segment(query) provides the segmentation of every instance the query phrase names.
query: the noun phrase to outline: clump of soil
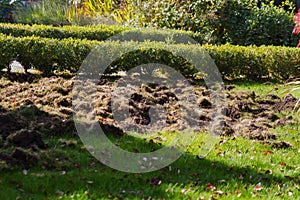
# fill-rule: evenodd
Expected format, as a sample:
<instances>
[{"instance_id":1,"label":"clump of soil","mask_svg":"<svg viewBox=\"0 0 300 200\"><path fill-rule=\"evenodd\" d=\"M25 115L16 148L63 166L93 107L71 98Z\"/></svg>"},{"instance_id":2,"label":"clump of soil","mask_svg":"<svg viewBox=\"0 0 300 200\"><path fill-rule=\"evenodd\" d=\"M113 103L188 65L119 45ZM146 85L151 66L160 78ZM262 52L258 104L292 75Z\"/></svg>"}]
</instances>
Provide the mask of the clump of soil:
<instances>
[{"instance_id":1,"label":"clump of soil","mask_svg":"<svg viewBox=\"0 0 300 200\"><path fill-rule=\"evenodd\" d=\"M112 99L112 93L117 86L117 82L112 82L102 79L91 88L78 91L73 91L74 84L78 81L73 78L69 79L56 76L50 77L39 77L41 76L12 74L0 77L0 144L1 148L0 161L4 161L9 165L17 165L21 164L27 167L39 159L38 153L50 150L42 138L48 135L72 134L76 133L72 115L89 118L89 113L84 112L93 106L95 116L105 133L123 135L126 130L141 131L172 131L181 130L190 126L192 131L207 132L212 126L214 116L217 109L214 105L214 100L211 96L212 92L203 86L180 87L174 92L167 87L157 84L147 84L137 87L131 84L121 86L120 90L129 94L128 104L124 106L120 100L120 106L112 107L112 101L118 103L117 99ZM280 113L288 110L292 110L298 100L291 95L281 98L273 94L261 97L254 92L233 92L234 86L225 86L225 104L221 110L221 115L218 124L213 125L220 135L235 135L261 141L273 141L268 143L277 148L288 148L292 146L283 142L278 142L275 134L270 134L269 130L275 127L297 122L292 116L281 117ZM73 109L72 105L73 95L91 98L90 105L84 102L75 104ZM189 99L194 99L192 107L182 104L180 100L184 101ZM185 95L191 90L196 91L191 95ZM121 119L124 123L116 121L115 117ZM82 111L74 113L74 109ZM123 116L116 116L119 112ZM90 90L95 92L89 94Z\"/></svg>"}]
</instances>

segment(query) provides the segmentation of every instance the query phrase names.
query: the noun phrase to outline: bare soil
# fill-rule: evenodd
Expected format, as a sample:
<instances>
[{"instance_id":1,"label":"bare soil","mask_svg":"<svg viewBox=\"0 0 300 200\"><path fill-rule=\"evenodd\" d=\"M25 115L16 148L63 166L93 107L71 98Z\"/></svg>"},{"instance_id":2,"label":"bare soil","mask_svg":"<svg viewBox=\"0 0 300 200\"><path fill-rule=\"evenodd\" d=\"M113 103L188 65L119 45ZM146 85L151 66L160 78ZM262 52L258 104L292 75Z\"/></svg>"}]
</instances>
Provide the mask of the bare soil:
<instances>
[{"instance_id":1,"label":"bare soil","mask_svg":"<svg viewBox=\"0 0 300 200\"><path fill-rule=\"evenodd\" d=\"M57 76L49 77L43 77L39 75L16 73L1 73L0 78L0 158L0 162L10 166L17 165L23 165L28 168L40 159L39 155L47 152L50 148L45 143L43 138L52 135L76 134L73 118L72 96L74 93L73 89L75 78L66 78ZM244 137L271 145L275 148L292 148L289 143L277 140L277 136L272 129L288 124L299 123L299 121L288 114L296 104L297 98L287 94L284 98L271 94L262 97L253 92L234 92L235 85L230 85L225 87L226 102L222 109L223 116L219 132L221 135L228 136ZM95 109L96 117L105 133L122 135L128 124L143 129L149 125L153 125L149 112L155 106L160 105L168 113L158 113L158 116L164 114L165 117L160 117L155 123L155 129L162 131L172 131L181 129L184 125L182 120L185 116L181 114L176 95L170 91L167 87L155 84L149 84L139 88L135 88L136 92L131 94L128 107L124 108L129 110L129 114L124 120L129 123L119 124L114 121L111 105L111 95L117 83L103 79L96 86L96 93L92 96L96 99L93 104ZM193 116L196 127L192 130L202 132L207 131L212 119L214 107L209 95L210 91L203 86L193 85L197 101L195 106L198 108L187 114Z\"/></svg>"}]
</instances>

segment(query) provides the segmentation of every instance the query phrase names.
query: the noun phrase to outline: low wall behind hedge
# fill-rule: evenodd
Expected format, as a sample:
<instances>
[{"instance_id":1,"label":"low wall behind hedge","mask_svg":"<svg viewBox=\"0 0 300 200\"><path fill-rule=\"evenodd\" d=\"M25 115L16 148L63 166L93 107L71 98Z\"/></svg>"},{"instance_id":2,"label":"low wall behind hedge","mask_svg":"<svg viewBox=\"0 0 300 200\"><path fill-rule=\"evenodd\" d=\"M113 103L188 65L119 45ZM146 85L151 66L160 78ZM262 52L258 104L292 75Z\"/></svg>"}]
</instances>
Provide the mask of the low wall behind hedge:
<instances>
[{"instance_id":1,"label":"low wall behind hedge","mask_svg":"<svg viewBox=\"0 0 300 200\"><path fill-rule=\"evenodd\" d=\"M4 35L0 35L0 68L8 67L13 60L18 60L27 70L32 66L46 74L50 74L57 70L63 71L66 70L76 73L81 65L93 48L100 45L112 51L113 50L121 55L121 51L125 44L121 42L109 41L102 42L96 41L74 39L70 38L62 40L36 37L32 36L23 38ZM235 46L227 44L222 46L204 45L202 48L207 51L215 62L221 74L228 77L242 77L250 79L258 79L262 77L269 77L282 80L289 78L300 77L300 49L284 47L264 46L259 47L253 46L244 47L240 46ZM192 76L197 72L191 64L184 59L173 55L169 52L163 49L167 46L175 52L180 52L193 53L193 49L201 48L200 45L195 45L175 44L167 45L162 42L127 42L126 47L138 47L140 50L123 55L110 66L107 71L109 73L117 72L121 70L127 70L135 66L146 63L155 62L168 65L176 69L186 76Z\"/></svg>"}]
</instances>

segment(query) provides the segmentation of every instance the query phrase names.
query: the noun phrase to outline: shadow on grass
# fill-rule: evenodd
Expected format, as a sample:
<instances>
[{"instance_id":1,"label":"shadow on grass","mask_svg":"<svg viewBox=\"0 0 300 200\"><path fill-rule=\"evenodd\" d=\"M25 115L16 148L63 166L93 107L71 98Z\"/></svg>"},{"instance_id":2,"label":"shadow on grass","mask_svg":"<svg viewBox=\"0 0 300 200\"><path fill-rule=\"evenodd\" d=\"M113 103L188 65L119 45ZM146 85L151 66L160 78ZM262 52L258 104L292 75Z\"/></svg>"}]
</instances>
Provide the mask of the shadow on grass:
<instances>
[{"instance_id":1,"label":"shadow on grass","mask_svg":"<svg viewBox=\"0 0 300 200\"><path fill-rule=\"evenodd\" d=\"M171 165L160 170L143 174L132 174L118 171L110 168L102 164L92 157L87 151L82 149L80 141L77 137L73 138L78 141L77 146L61 148L67 153L75 166L63 169L41 169L40 166L30 169L29 174L25 176L19 172L19 175L13 175L15 172L11 171L11 175L6 174L6 181L2 183L2 188L4 183L19 185L24 192L20 192L20 188L16 188L15 192L22 196L31 198L45 196L52 198L57 198L58 191L62 191L64 194L69 195L76 193L83 194L84 191L88 191L88 196L98 198L116 198L120 199L127 198L154 198L158 199L163 198L174 198L179 195L182 189L195 189L200 192L210 191L208 183L218 188L228 184L231 185L231 191L225 191L234 193L235 189L253 190L253 184L261 183L265 189L266 188L291 181L291 178L262 173L251 166L230 166L217 160L208 158L201 158L187 153ZM122 139L122 143L126 143L129 141L135 145L128 148L132 150L145 147L154 150L162 146L136 137L126 136L126 140ZM112 140L117 140L125 136L114 136ZM44 174L46 175L38 177L30 174ZM299 180L294 179L295 183L299 184ZM69 135L67 138L72 139Z\"/></svg>"}]
</instances>

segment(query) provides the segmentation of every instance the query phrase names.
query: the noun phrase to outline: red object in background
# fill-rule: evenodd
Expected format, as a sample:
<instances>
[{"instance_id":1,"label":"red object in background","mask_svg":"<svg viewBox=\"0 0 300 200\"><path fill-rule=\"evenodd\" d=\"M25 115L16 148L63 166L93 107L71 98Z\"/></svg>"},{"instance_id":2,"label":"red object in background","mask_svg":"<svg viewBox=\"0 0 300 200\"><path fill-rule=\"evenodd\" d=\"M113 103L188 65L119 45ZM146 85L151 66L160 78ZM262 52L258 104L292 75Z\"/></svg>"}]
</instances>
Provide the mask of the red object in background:
<instances>
[{"instance_id":1,"label":"red object in background","mask_svg":"<svg viewBox=\"0 0 300 200\"><path fill-rule=\"evenodd\" d=\"M300 33L300 7L298 10L298 13L295 14L293 18L293 20L296 24L293 30L293 34L296 35ZM296 47L300 47L300 41L299 41Z\"/></svg>"},{"instance_id":2,"label":"red object in background","mask_svg":"<svg viewBox=\"0 0 300 200\"><path fill-rule=\"evenodd\" d=\"M298 13L295 14L293 18L293 20L296 24L293 31L293 35L294 33L295 35L300 33L300 9L298 9Z\"/></svg>"},{"instance_id":3,"label":"red object in background","mask_svg":"<svg viewBox=\"0 0 300 200\"><path fill-rule=\"evenodd\" d=\"M293 34L296 35L300 32L300 25L298 24L296 24L293 30Z\"/></svg>"}]
</instances>

